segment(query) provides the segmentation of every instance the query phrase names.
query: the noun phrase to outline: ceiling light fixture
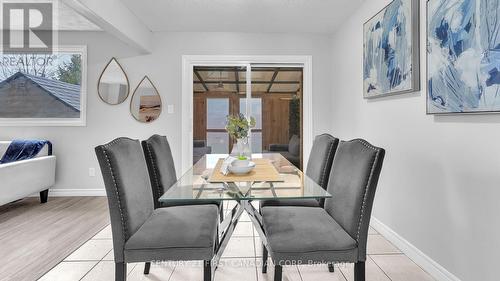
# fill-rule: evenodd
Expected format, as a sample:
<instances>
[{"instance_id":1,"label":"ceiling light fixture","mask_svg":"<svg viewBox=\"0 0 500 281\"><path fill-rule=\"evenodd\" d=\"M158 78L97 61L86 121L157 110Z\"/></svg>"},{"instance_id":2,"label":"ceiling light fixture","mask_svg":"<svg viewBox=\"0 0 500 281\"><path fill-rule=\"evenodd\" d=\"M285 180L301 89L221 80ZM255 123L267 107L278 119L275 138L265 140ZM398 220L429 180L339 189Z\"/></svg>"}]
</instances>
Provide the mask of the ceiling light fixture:
<instances>
[{"instance_id":1,"label":"ceiling light fixture","mask_svg":"<svg viewBox=\"0 0 500 281\"><path fill-rule=\"evenodd\" d=\"M222 71L220 71L219 74L219 83L218 83L216 88L221 89L225 88L224 87L223 83L222 82Z\"/></svg>"}]
</instances>

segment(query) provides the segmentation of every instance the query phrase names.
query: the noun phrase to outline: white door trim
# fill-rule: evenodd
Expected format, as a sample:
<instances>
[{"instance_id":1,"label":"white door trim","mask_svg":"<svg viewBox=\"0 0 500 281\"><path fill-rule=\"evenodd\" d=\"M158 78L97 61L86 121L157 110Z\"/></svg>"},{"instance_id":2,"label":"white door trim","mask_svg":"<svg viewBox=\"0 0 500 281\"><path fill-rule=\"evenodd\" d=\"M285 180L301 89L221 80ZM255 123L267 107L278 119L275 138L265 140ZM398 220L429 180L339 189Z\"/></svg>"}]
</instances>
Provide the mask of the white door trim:
<instances>
[{"instance_id":1,"label":"white door trim","mask_svg":"<svg viewBox=\"0 0 500 281\"><path fill-rule=\"evenodd\" d=\"M302 56L304 55L292 56L260 55L182 55L182 123L182 142L181 165L182 173L184 173L192 166L193 142L193 126L192 122L193 104L193 66L244 66L250 64L286 64L290 63L303 65L303 147L304 171L308 160L313 141L312 86L312 56Z\"/></svg>"}]
</instances>

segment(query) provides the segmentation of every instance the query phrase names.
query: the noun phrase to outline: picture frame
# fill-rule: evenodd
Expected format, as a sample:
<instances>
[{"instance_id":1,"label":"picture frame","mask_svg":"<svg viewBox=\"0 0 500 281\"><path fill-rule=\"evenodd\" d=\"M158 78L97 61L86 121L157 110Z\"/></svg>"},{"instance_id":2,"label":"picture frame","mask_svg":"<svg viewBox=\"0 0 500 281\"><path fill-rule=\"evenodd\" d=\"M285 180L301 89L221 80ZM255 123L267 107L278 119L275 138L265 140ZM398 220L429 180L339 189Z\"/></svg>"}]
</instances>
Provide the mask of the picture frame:
<instances>
[{"instance_id":1,"label":"picture frame","mask_svg":"<svg viewBox=\"0 0 500 281\"><path fill-rule=\"evenodd\" d=\"M486 23L487 15L476 15L477 11L487 13L491 12L500 13L500 7L494 5L490 7L470 6L471 5L488 5L486 1L477 1L463 0L459 3L449 3L454 10L446 9L448 0L426 0L426 15L426 59L427 63L426 72L427 77L426 110L426 115L450 115L491 114L500 113L500 77L498 65L500 65L500 37L492 42L488 39L488 44L494 44L493 48L484 46L484 41L478 42L477 30L481 35L486 29L483 24ZM456 22L453 31L445 28L444 13L448 13L447 17L463 8L463 4L471 14L461 15L460 22ZM451 38L459 34L461 41L453 41L459 43L452 47L447 41L442 47L438 37L445 34ZM496 26L489 26L489 32L500 32L500 23L496 22ZM439 20L440 35L436 34L435 29ZM435 7L430 7L430 5L440 3ZM447 56L444 55L443 50L447 52Z\"/></svg>"},{"instance_id":2,"label":"picture frame","mask_svg":"<svg viewBox=\"0 0 500 281\"><path fill-rule=\"evenodd\" d=\"M420 90L420 30L419 23L420 9L418 0L394 0L383 8L376 14L365 22L363 26L363 98L368 99L400 94L416 92ZM399 40L394 42L389 42L391 40L395 40L397 34ZM394 21L396 17L400 22ZM397 46L389 46L392 43Z\"/></svg>"},{"instance_id":3,"label":"picture frame","mask_svg":"<svg viewBox=\"0 0 500 281\"><path fill-rule=\"evenodd\" d=\"M86 126L87 88L87 45L82 45L54 46L51 54L31 52L29 53L21 52L0 53L0 126Z\"/></svg>"}]
</instances>

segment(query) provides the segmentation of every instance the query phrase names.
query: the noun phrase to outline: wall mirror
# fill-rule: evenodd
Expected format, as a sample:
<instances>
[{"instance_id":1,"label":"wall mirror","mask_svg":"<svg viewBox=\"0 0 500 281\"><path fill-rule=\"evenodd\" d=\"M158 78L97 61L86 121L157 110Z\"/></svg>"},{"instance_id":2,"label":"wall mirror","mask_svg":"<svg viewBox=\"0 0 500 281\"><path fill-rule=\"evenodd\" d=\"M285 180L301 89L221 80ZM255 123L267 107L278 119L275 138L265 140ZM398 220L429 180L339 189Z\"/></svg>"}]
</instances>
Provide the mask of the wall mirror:
<instances>
[{"instance_id":1,"label":"wall mirror","mask_svg":"<svg viewBox=\"0 0 500 281\"><path fill-rule=\"evenodd\" d=\"M156 88L146 75L141 81L134 91L131 101L130 108L131 113L134 118L139 121L144 123L148 123L153 121L157 119L161 113L162 109L162 104L161 99L159 93Z\"/></svg>"},{"instance_id":2,"label":"wall mirror","mask_svg":"<svg viewBox=\"0 0 500 281\"><path fill-rule=\"evenodd\" d=\"M101 74L98 83L98 93L101 99L106 103L112 105L116 105L121 103L125 101L129 94L129 89L130 87L127 75L126 74L121 66L115 58L112 58L108 63Z\"/></svg>"}]
</instances>

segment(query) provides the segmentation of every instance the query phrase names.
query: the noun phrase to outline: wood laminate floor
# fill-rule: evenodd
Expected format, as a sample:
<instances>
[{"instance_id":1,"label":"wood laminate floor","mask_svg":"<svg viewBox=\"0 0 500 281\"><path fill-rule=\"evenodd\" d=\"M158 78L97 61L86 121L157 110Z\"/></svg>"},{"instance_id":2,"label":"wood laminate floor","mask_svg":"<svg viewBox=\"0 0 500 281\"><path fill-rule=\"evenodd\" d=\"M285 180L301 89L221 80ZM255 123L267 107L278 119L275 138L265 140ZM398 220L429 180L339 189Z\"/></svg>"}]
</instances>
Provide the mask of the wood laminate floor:
<instances>
[{"instance_id":1,"label":"wood laminate floor","mask_svg":"<svg viewBox=\"0 0 500 281\"><path fill-rule=\"evenodd\" d=\"M41 204L36 196L8 204L0 207L0 281L36 280L49 271L102 229L109 224L109 218L106 197L49 197L49 201L45 204Z\"/></svg>"}]
</instances>

